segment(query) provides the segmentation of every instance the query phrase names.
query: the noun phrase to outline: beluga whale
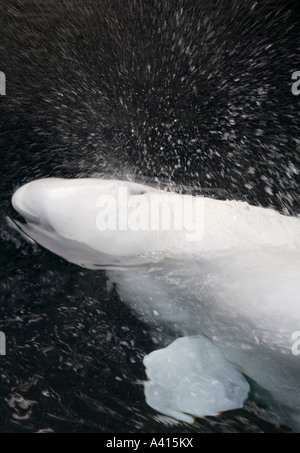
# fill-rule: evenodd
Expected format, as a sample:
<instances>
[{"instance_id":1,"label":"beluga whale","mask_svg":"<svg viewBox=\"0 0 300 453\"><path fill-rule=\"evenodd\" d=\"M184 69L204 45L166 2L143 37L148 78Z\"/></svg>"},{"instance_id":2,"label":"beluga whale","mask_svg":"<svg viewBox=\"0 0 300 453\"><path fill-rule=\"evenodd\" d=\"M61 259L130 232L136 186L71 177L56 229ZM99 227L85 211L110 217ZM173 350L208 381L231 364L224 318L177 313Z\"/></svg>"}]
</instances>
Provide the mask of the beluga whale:
<instances>
[{"instance_id":1,"label":"beluga whale","mask_svg":"<svg viewBox=\"0 0 300 453\"><path fill-rule=\"evenodd\" d=\"M207 416L242 407L255 385L258 403L263 403L268 417L274 422L287 425L295 431L300 431L300 218L283 215L274 210L250 205L245 202L220 200L165 191L134 182L104 179L70 179L48 178L31 182L18 189L12 197L12 206L27 222L15 221L16 227L23 235L70 262L91 269L105 269L110 281L114 283L121 299L146 323L166 333L166 345L143 358L148 378L144 386L147 403L158 412L173 419L192 422L195 417Z\"/></svg>"}]
</instances>

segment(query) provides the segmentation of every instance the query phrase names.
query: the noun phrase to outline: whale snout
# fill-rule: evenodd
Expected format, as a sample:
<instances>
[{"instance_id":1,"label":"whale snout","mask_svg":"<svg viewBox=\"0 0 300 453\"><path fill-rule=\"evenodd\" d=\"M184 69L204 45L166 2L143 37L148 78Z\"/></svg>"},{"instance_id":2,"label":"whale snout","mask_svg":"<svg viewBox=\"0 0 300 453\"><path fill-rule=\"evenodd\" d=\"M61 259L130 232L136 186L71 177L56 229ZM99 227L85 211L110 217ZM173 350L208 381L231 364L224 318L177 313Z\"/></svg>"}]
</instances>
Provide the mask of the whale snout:
<instances>
[{"instance_id":1,"label":"whale snout","mask_svg":"<svg viewBox=\"0 0 300 453\"><path fill-rule=\"evenodd\" d=\"M40 216L37 212L35 205L36 184L34 183L29 183L21 187L13 194L12 199L12 205L15 210L22 216L23 216L25 220L31 223L38 223L40 220Z\"/></svg>"}]
</instances>

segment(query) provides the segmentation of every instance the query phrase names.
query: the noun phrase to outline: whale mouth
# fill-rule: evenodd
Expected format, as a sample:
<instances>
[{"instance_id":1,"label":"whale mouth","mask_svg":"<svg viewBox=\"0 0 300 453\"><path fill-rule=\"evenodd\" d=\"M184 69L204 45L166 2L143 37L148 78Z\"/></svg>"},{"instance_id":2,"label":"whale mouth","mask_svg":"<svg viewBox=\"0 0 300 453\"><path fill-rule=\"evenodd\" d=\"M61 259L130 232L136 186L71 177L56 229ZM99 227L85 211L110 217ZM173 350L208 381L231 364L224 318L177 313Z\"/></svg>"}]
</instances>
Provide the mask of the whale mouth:
<instances>
[{"instance_id":1,"label":"whale mouth","mask_svg":"<svg viewBox=\"0 0 300 453\"><path fill-rule=\"evenodd\" d=\"M26 192L28 191L29 184L27 184L17 189L12 198L12 203L13 207L27 222L32 223L39 223L40 221L40 216L33 212L32 206L28 207L28 200L26 196Z\"/></svg>"}]
</instances>

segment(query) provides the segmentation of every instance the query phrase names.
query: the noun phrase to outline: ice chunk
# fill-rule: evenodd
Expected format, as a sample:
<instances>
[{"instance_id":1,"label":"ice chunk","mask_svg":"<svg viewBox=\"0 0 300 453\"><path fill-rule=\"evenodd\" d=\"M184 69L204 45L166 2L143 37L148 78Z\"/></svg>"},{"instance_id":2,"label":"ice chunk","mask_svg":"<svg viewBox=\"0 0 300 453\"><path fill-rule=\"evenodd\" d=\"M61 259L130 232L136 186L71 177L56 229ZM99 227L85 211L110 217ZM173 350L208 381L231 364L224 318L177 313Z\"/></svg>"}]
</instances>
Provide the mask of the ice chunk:
<instances>
[{"instance_id":1,"label":"ice chunk","mask_svg":"<svg viewBox=\"0 0 300 453\"><path fill-rule=\"evenodd\" d=\"M220 412L234 409L241 408L249 393L249 383L237 368L225 359L221 351L206 338L201 336L191 336L177 339L166 348L152 352L143 359L149 381L145 382L144 386L146 399L149 406L161 413L186 422L193 422L193 416L197 417L215 415Z\"/></svg>"}]
</instances>

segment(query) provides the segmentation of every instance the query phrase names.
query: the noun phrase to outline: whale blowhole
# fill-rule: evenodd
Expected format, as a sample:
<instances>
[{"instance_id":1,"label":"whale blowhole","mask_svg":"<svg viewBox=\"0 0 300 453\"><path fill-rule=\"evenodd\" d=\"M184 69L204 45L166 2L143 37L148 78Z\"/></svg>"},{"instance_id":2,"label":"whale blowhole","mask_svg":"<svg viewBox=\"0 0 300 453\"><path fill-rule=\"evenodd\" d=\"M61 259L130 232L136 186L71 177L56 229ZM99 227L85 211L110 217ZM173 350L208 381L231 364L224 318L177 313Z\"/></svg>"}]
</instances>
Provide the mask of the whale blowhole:
<instances>
[{"instance_id":1,"label":"whale blowhole","mask_svg":"<svg viewBox=\"0 0 300 453\"><path fill-rule=\"evenodd\" d=\"M145 195L147 192L144 188L140 187L141 188L137 187L139 188L134 187L136 188L130 188L129 193L130 196L138 196Z\"/></svg>"}]
</instances>

